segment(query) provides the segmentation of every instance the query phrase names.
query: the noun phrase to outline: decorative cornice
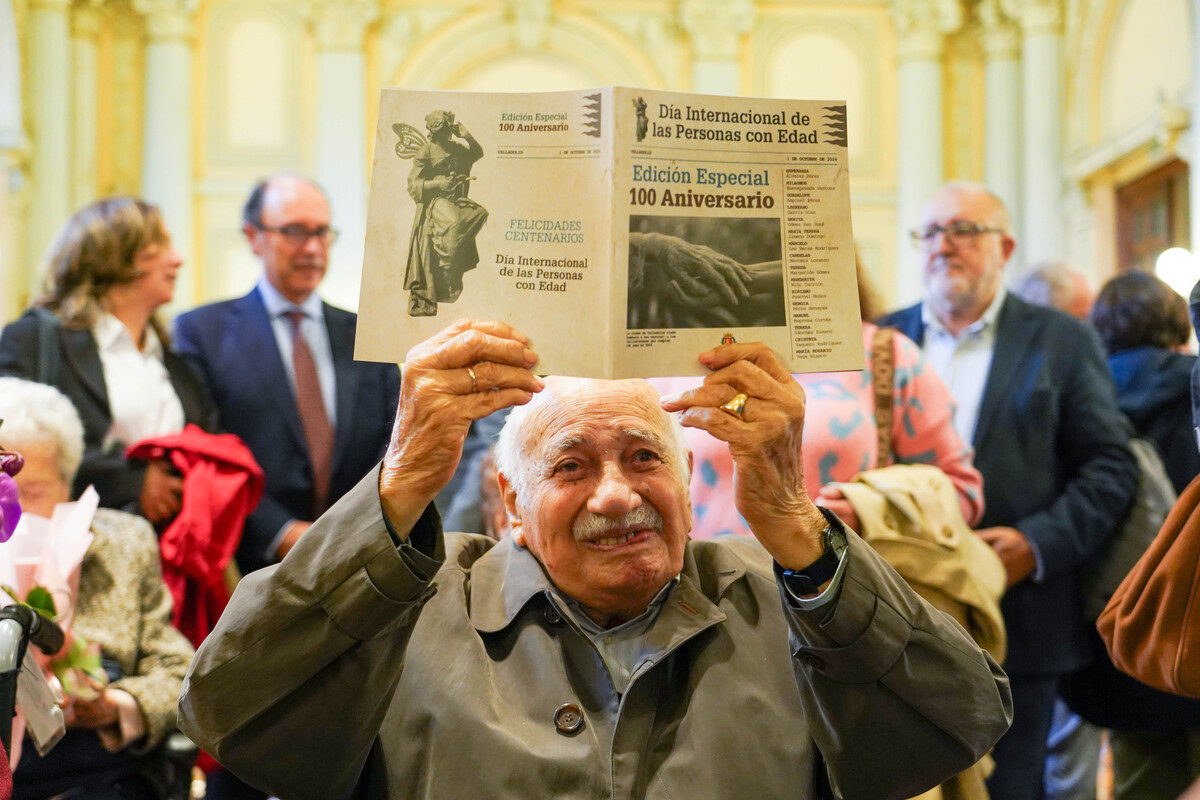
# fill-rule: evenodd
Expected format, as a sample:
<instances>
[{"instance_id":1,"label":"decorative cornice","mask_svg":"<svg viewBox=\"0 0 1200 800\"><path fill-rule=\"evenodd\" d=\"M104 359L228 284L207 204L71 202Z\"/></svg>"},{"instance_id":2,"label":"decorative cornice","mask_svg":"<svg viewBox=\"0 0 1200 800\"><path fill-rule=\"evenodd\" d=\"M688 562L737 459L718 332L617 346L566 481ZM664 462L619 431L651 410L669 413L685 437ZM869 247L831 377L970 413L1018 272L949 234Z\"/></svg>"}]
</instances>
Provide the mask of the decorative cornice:
<instances>
[{"instance_id":1,"label":"decorative cornice","mask_svg":"<svg viewBox=\"0 0 1200 800\"><path fill-rule=\"evenodd\" d=\"M552 0L509 0L508 4L512 20L512 34L514 43L518 48L527 50L540 49L545 43L548 37L553 13Z\"/></svg>"},{"instance_id":2,"label":"decorative cornice","mask_svg":"<svg viewBox=\"0 0 1200 800\"><path fill-rule=\"evenodd\" d=\"M943 52L945 36L960 29L963 22L963 12L959 0L892 0L891 15L898 38L898 56L900 60L919 59L939 59Z\"/></svg>"},{"instance_id":3,"label":"decorative cornice","mask_svg":"<svg viewBox=\"0 0 1200 800\"><path fill-rule=\"evenodd\" d=\"M361 51L367 27L380 18L380 5L378 0L308 0L307 15L313 26L318 48L322 50L344 50Z\"/></svg>"},{"instance_id":4,"label":"decorative cornice","mask_svg":"<svg viewBox=\"0 0 1200 800\"><path fill-rule=\"evenodd\" d=\"M1063 7L1062 0L999 0L1006 14L1019 23L1025 36L1048 35L1061 35L1063 31Z\"/></svg>"},{"instance_id":5,"label":"decorative cornice","mask_svg":"<svg viewBox=\"0 0 1200 800\"><path fill-rule=\"evenodd\" d=\"M102 13L105 5L104 0L74 0L71 24L73 37L83 39L95 39L98 35Z\"/></svg>"},{"instance_id":6,"label":"decorative cornice","mask_svg":"<svg viewBox=\"0 0 1200 800\"><path fill-rule=\"evenodd\" d=\"M65 13L69 11L73 0L30 0L29 4L30 10L40 10Z\"/></svg>"},{"instance_id":7,"label":"decorative cornice","mask_svg":"<svg viewBox=\"0 0 1200 800\"><path fill-rule=\"evenodd\" d=\"M678 12L679 25L691 38L696 58L707 60L733 60L739 55L739 38L751 29L756 13L753 0L681 0Z\"/></svg>"},{"instance_id":8,"label":"decorative cornice","mask_svg":"<svg viewBox=\"0 0 1200 800\"><path fill-rule=\"evenodd\" d=\"M1020 29L1015 20L1009 15L1004 6L1004 0L981 0L976 10L980 25L980 32L985 54L989 60L1019 57L1021 47Z\"/></svg>"},{"instance_id":9,"label":"decorative cornice","mask_svg":"<svg viewBox=\"0 0 1200 800\"><path fill-rule=\"evenodd\" d=\"M132 4L135 11L144 16L146 37L150 42L162 42L184 40L189 40L193 34L192 17L198 7L201 0L133 0Z\"/></svg>"}]
</instances>

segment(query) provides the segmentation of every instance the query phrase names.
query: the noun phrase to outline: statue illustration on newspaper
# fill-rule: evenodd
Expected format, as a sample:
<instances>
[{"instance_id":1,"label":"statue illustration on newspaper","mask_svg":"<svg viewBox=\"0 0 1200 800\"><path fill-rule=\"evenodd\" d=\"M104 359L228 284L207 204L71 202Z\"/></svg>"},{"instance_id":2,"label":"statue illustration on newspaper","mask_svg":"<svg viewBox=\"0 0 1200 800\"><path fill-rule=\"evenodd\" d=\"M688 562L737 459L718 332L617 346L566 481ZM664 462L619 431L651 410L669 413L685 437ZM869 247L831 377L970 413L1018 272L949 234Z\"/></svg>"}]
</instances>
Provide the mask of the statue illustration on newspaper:
<instances>
[{"instance_id":1,"label":"statue illustration on newspaper","mask_svg":"<svg viewBox=\"0 0 1200 800\"><path fill-rule=\"evenodd\" d=\"M463 291L463 275L480 262L475 238L489 216L487 210L468 196L472 165L483 156L483 149L467 129L449 111L435 110L425 116L428 139L412 126L404 123L393 124L392 129L399 137L394 151L399 158L414 161L407 183L408 192L417 205L411 236L403 286L410 293L408 311L409 316L436 316L439 303L454 303Z\"/></svg>"}]
</instances>

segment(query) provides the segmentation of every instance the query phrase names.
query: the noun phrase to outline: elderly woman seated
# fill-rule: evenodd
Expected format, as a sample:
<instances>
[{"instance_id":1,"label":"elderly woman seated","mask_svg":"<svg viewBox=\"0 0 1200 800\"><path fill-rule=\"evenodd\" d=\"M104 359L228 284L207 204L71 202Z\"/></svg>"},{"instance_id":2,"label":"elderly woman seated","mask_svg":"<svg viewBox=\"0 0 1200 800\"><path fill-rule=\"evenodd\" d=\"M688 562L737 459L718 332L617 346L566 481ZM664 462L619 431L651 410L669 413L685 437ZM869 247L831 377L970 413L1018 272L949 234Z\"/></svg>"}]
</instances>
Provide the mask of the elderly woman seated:
<instances>
[{"instance_id":1,"label":"elderly woman seated","mask_svg":"<svg viewBox=\"0 0 1200 800\"><path fill-rule=\"evenodd\" d=\"M94 538L81 565L79 587L71 631L99 645L110 682L91 697L69 698L65 709L69 733L43 758L27 742L14 776L14 800L65 796L123 800L154 797L152 785L142 773L145 757L174 726L176 701L193 651L187 640L169 624L171 601L161 575L157 543L152 528L143 518L101 507L90 526ZM0 378L0 444L25 456L25 467L16 477L23 512L50 518L56 504L70 500L70 488L83 451L83 429L78 415L68 399L52 387L13 378Z\"/></svg>"}]
</instances>

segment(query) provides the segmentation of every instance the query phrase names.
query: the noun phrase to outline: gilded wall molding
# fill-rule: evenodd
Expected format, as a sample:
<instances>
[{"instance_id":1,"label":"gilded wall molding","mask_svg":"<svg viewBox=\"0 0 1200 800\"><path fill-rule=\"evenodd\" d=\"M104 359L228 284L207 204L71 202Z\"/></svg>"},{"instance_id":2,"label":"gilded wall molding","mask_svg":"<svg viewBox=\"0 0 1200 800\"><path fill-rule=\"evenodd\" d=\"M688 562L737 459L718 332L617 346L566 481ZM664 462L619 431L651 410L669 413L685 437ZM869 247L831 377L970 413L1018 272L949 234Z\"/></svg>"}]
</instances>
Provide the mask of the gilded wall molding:
<instances>
[{"instance_id":1,"label":"gilded wall molding","mask_svg":"<svg viewBox=\"0 0 1200 800\"><path fill-rule=\"evenodd\" d=\"M741 37L751 29L757 14L754 2L750 0L680 0L678 15L679 25L692 41L694 60L735 60L739 54Z\"/></svg>"},{"instance_id":2,"label":"gilded wall molding","mask_svg":"<svg viewBox=\"0 0 1200 800\"><path fill-rule=\"evenodd\" d=\"M1021 30L1016 20L1010 15L1005 7L1005 0L981 0L976 9L976 14L979 25L979 33L985 54L989 60L1012 58L1018 58L1021 50Z\"/></svg>"},{"instance_id":3,"label":"gilded wall molding","mask_svg":"<svg viewBox=\"0 0 1200 800\"><path fill-rule=\"evenodd\" d=\"M534 50L543 48L550 34L553 11L552 0L507 0L512 21L513 44L520 50Z\"/></svg>"},{"instance_id":4,"label":"gilded wall molding","mask_svg":"<svg viewBox=\"0 0 1200 800\"><path fill-rule=\"evenodd\" d=\"M132 8L145 19L145 31L148 42L160 42L190 40L193 35L193 16L200 4L200 0L132 0Z\"/></svg>"},{"instance_id":5,"label":"gilded wall molding","mask_svg":"<svg viewBox=\"0 0 1200 800\"><path fill-rule=\"evenodd\" d=\"M367 28L380 18L381 12L378 0L310 0L301 7L312 26L318 48L322 50L340 50L361 51Z\"/></svg>"},{"instance_id":6,"label":"gilded wall molding","mask_svg":"<svg viewBox=\"0 0 1200 800\"><path fill-rule=\"evenodd\" d=\"M940 60L943 52L945 37L961 28L963 21L963 11L960 0L893 0L891 10L893 23L898 39L898 58L902 61L913 59Z\"/></svg>"}]
</instances>

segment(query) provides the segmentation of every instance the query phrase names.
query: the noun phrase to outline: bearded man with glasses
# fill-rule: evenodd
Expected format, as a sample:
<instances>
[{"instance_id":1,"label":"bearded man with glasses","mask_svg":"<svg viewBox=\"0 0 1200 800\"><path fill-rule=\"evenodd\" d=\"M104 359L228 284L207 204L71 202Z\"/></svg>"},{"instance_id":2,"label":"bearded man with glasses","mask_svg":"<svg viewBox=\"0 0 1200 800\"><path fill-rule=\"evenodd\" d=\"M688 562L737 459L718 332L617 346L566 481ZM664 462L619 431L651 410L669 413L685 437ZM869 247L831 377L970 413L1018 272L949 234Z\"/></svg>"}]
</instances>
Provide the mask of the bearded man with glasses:
<instances>
[{"instance_id":1,"label":"bearded man with glasses","mask_svg":"<svg viewBox=\"0 0 1200 800\"><path fill-rule=\"evenodd\" d=\"M954 424L961 437L975 446L975 464L984 477L985 511L978 534L995 549L1006 567L1009 588L1001 603L1010 642L1005 668L1013 683L1014 725L995 747L996 770L987 784L992 800L1035 799L1042 796L1042 777L1053 702L1060 677L1087 664L1091 657L1077 583L1081 564L1114 534L1133 498L1139 473L1127 444L1132 430L1117 408L1114 388L1097 335L1087 325L1055 310L1033 306L1004 290L1003 270L1016 246L1007 209L995 195L979 185L956 183L945 186L930 200L912 237L921 255L926 295L922 302L884 317L880 323L896 327L925 348L929 364L939 373L956 401Z\"/></svg>"}]
</instances>

